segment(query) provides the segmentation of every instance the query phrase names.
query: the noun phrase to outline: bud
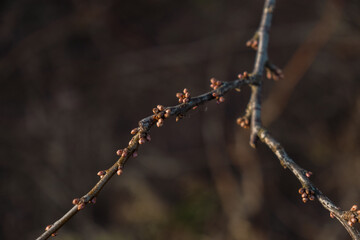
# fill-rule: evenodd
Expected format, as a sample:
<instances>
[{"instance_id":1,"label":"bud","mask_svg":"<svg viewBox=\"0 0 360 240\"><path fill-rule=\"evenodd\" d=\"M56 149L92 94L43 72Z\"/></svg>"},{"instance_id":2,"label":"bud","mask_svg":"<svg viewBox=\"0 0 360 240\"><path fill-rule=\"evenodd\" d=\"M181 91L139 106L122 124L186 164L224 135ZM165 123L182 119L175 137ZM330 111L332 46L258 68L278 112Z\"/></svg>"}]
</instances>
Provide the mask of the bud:
<instances>
[{"instance_id":1,"label":"bud","mask_svg":"<svg viewBox=\"0 0 360 240\"><path fill-rule=\"evenodd\" d=\"M354 223L349 220L348 223L349 226L353 227Z\"/></svg>"},{"instance_id":2,"label":"bud","mask_svg":"<svg viewBox=\"0 0 360 240\"><path fill-rule=\"evenodd\" d=\"M358 207L357 205L353 205L350 210L351 211L355 211L359 208Z\"/></svg>"},{"instance_id":3,"label":"bud","mask_svg":"<svg viewBox=\"0 0 360 240\"><path fill-rule=\"evenodd\" d=\"M101 179L106 173L106 171L102 170L98 172L97 174Z\"/></svg>"},{"instance_id":4,"label":"bud","mask_svg":"<svg viewBox=\"0 0 360 240\"><path fill-rule=\"evenodd\" d=\"M120 150L117 150L116 154L119 156L121 156L123 151L124 150L118 149Z\"/></svg>"},{"instance_id":5,"label":"bud","mask_svg":"<svg viewBox=\"0 0 360 240\"><path fill-rule=\"evenodd\" d=\"M353 223L356 223L357 221L357 219L353 217L349 220Z\"/></svg>"},{"instance_id":6,"label":"bud","mask_svg":"<svg viewBox=\"0 0 360 240\"><path fill-rule=\"evenodd\" d=\"M45 231L47 231L53 226L51 225L47 225L45 229Z\"/></svg>"},{"instance_id":7,"label":"bud","mask_svg":"<svg viewBox=\"0 0 360 240\"><path fill-rule=\"evenodd\" d=\"M122 173L122 169L120 168L118 168L117 173L117 174L119 177Z\"/></svg>"},{"instance_id":8,"label":"bud","mask_svg":"<svg viewBox=\"0 0 360 240\"><path fill-rule=\"evenodd\" d=\"M305 188L300 188L298 192L300 193L298 194L303 194L305 190L303 189Z\"/></svg>"},{"instance_id":9,"label":"bud","mask_svg":"<svg viewBox=\"0 0 360 240\"><path fill-rule=\"evenodd\" d=\"M178 98L182 98L183 96L183 94L181 93L176 93L176 97Z\"/></svg>"},{"instance_id":10,"label":"bud","mask_svg":"<svg viewBox=\"0 0 360 240\"><path fill-rule=\"evenodd\" d=\"M155 114L157 114L159 111L159 109L157 108L153 108L152 112Z\"/></svg>"},{"instance_id":11,"label":"bud","mask_svg":"<svg viewBox=\"0 0 360 240\"><path fill-rule=\"evenodd\" d=\"M184 88L183 92L184 94L188 93L188 89L186 88Z\"/></svg>"},{"instance_id":12,"label":"bud","mask_svg":"<svg viewBox=\"0 0 360 240\"><path fill-rule=\"evenodd\" d=\"M336 217L335 216L333 212L330 212L330 217L332 218Z\"/></svg>"},{"instance_id":13,"label":"bud","mask_svg":"<svg viewBox=\"0 0 360 240\"><path fill-rule=\"evenodd\" d=\"M82 204L78 204L77 209L80 210L84 209L85 207L85 203L80 203Z\"/></svg>"},{"instance_id":14,"label":"bud","mask_svg":"<svg viewBox=\"0 0 360 240\"><path fill-rule=\"evenodd\" d=\"M135 158L139 155L138 154L135 150L132 155L133 158Z\"/></svg>"},{"instance_id":15,"label":"bud","mask_svg":"<svg viewBox=\"0 0 360 240\"><path fill-rule=\"evenodd\" d=\"M307 198L308 195L305 193L304 193L300 196L303 198Z\"/></svg>"},{"instance_id":16,"label":"bud","mask_svg":"<svg viewBox=\"0 0 360 240\"><path fill-rule=\"evenodd\" d=\"M76 205L79 204L80 200L79 198L75 198L74 200L73 198L72 204Z\"/></svg>"},{"instance_id":17,"label":"bud","mask_svg":"<svg viewBox=\"0 0 360 240\"><path fill-rule=\"evenodd\" d=\"M124 149L121 155L121 157L126 157L127 155L127 149Z\"/></svg>"},{"instance_id":18,"label":"bud","mask_svg":"<svg viewBox=\"0 0 360 240\"><path fill-rule=\"evenodd\" d=\"M222 96L221 96L218 101L221 103L223 103L225 100L226 99Z\"/></svg>"},{"instance_id":19,"label":"bud","mask_svg":"<svg viewBox=\"0 0 360 240\"><path fill-rule=\"evenodd\" d=\"M148 135L147 133L146 140L150 142L151 141L151 137L149 133Z\"/></svg>"},{"instance_id":20,"label":"bud","mask_svg":"<svg viewBox=\"0 0 360 240\"><path fill-rule=\"evenodd\" d=\"M185 98L189 98L190 97L190 93L188 92L186 93L185 94Z\"/></svg>"},{"instance_id":21,"label":"bud","mask_svg":"<svg viewBox=\"0 0 360 240\"><path fill-rule=\"evenodd\" d=\"M95 198L97 197L93 197L91 201L91 203L95 204L97 199Z\"/></svg>"},{"instance_id":22,"label":"bud","mask_svg":"<svg viewBox=\"0 0 360 240\"><path fill-rule=\"evenodd\" d=\"M308 200L308 198L302 198L302 200L305 204Z\"/></svg>"},{"instance_id":23,"label":"bud","mask_svg":"<svg viewBox=\"0 0 360 240\"><path fill-rule=\"evenodd\" d=\"M314 195L310 195L309 198L309 200L314 201L315 199Z\"/></svg>"},{"instance_id":24,"label":"bud","mask_svg":"<svg viewBox=\"0 0 360 240\"><path fill-rule=\"evenodd\" d=\"M163 126L164 121L161 117L157 122L156 124L158 128L159 127Z\"/></svg>"},{"instance_id":25,"label":"bud","mask_svg":"<svg viewBox=\"0 0 360 240\"><path fill-rule=\"evenodd\" d=\"M133 135L137 133L138 132L138 128L135 128L131 130L131 134Z\"/></svg>"},{"instance_id":26,"label":"bud","mask_svg":"<svg viewBox=\"0 0 360 240\"><path fill-rule=\"evenodd\" d=\"M140 143L138 144L144 144L146 142L145 138L141 137L138 142Z\"/></svg>"},{"instance_id":27,"label":"bud","mask_svg":"<svg viewBox=\"0 0 360 240\"><path fill-rule=\"evenodd\" d=\"M157 105L157 109L160 111L164 111L164 107L161 105Z\"/></svg>"},{"instance_id":28,"label":"bud","mask_svg":"<svg viewBox=\"0 0 360 240\"><path fill-rule=\"evenodd\" d=\"M215 78L211 78L210 81L212 84L215 84L216 80Z\"/></svg>"}]
</instances>

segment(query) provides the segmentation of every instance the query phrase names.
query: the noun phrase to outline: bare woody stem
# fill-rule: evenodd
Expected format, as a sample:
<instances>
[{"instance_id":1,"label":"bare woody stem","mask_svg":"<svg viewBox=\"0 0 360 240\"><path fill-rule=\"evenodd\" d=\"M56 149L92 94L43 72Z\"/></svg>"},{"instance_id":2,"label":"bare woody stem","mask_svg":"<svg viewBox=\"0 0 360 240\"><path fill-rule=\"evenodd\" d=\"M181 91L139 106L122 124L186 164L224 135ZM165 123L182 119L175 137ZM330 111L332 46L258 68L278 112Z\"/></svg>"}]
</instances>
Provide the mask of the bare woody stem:
<instances>
[{"instance_id":1,"label":"bare woody stem","mask_svg":"<svg viewBox=\"0 0 360 240\"><path fill-rule=\"evenodd\" d=\"M275 0L266 0L261 20L260 26L253 39L255 41L259 41L253 72L249 75L240 77L236 80L228 82L216 83L213 91L208 92L196 97L186 97L182 103L178 105L170 107L161 107L153 114L139 121L139 126L135 129L134 134L127 147L118 151L119 158L109 169L99 172L100 179L92 189L86 194L75 201L75 205L61 218L47 228L47 230L36 240L41 240L46 239L55 234L63 225L88 204L94 203L97 196L103 188L116 173L120 175L127 161L131 156L135 157L137 151L140 145L144 143L146 138L150 142L149 131L156 123L158 127L162 125L164 120L172 116L180 117L185 115L189 111L202 104L215 99L221 102L224 100L223 96L229 91L240 88L245 85L250 86L252 93L246 110L245 119L251 118L250 146L254 147L258 138L269 147L279 159L282 166L289 169L298 179L305 190L312 191L320 203L337 218L346 229L354 240L360 240L360 234L356 229L347 223L354 211L343 211L333 203L317 188L313 184L307 177L307 171L296 164L287 154L278 142L262 127L261 118L261 88L263 75L268 58L267 51L272 14L275 4Z\"/></svg>"}]
</instances>

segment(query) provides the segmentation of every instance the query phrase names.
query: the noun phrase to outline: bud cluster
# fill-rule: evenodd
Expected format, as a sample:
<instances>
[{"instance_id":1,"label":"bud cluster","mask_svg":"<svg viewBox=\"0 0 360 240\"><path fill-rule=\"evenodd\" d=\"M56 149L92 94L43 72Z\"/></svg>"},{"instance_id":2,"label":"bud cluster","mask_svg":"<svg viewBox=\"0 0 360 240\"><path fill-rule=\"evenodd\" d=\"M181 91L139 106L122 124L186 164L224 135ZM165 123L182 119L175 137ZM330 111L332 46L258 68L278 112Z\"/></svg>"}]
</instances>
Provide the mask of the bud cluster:
<instances>
[{"instance_id":1,"label":"bud cluster","mask_svg":"<svg viewBox=\"0 0 360 240\"><path fill-rule=\"evenodd\" d=\"M117 150L116 154L119 156L124 157L126 157L128 154L128 150L126 147L125 149L121 149Z\"/></svg>"},{"instance_id":2,"label":"bud cluster","mask_svg":"<svg viewBox=\"0 0 360 240\"><path fill-rule=\"evenodd\" d=\"M310 171L307 171L305 174L307 178L309 178L314 174Z\"/></svg>"},{"instance_id":3,"label":"bud cluster","mask_svg":"<svg viewBox=\"0 0 360 240\"><path fill-rule=\"evenodd\" d=\"M315 200L315 194L314 196L315 192L312 190L311 190L304 188L300 188L298 192L300 193L298 194L301 194L302 200L305 204L308 200L314 201L312 200Z\"/></svg>"},{"instance_id":4,"label":"bud cluster","mask_svg":"<svg viewBox=\"0 0 360 240\"><path fill-rule=\"evenodd\" d=\"M258 50L258 42L257 38L253 38L251 39L246 42L246 46L249 47L253 48L254 50Z\"/></svg>"},{"instance_id":5,"label":"bud cluster","mask_svg":"<svg viewBox=\"0 0 360 240\"><path fill-rule=\"evenodd\" d=\"M191 97L190 93L187 88L184 88L182 93L176 93L176 97L178 98L179 103L186 103L190 101L190 95Z\"/></svg>"},{"instance_id":6,"label":"bud cluster","mask_svg":"<svg viewBox=\"0 0 360 240\"><path fill-rule=\"evenodd\" d=\"M238 78L241 79L248 79L250 75L247 71L245 71L241 74L238 74Z\"/></svg>"},{"instance_id":7,"label":"bud cluster","mask_svg":"<svg viewBox=\"0 0 360 240\"><path fill-rule=\"evenodd\" d=\"M72 203L75 205L77 205L77 209L80 210L84 209L86 204L85 204L84 200L79 198L74 198L76 199L73 199ZM96 203L96 200L95 201Z\"/></svg>"},{"instance_id":8,"label":"bud cluster","mask_svg":"<svg viewBox=\"0 0 360 240\"><path fill-rule=\"evenodd\" d=\"M274 65L271 64L270 66L266 67L266 77L269 79L274 79L272 80L276 81L280 79L283 79L284 78L284 74L283 74L282 70Z\"/></svg>"},{"instance_id":9,"label":"bud cluster","mask_svg":"<svg viewBox=\"0 0 360 240\"><path fill-rule=\"evenodd\" d=\"M237 124L242 127L246 129L250 127L250 123L249 118L245 117L240 117L238 118L237 119Z\"/></svg>"},{"instance_id":10,"label":"bud cluster","mask_svg":"<svg viewBox=\"0 0 360 240\"><path fill-rule=\"evenodd\" d=\"M358 210L358 206L357 205L353 205L350 210L350 214L348 222L348 226L349 225L352 227L355 223L359 222L360 210Z\"/></svg>"},{"instance_id":11,"label":"bud cluster","mask_svg":"<svg viewBox=\"0 0 360 240\"><path fill-rule=\"evenodd\" d=\"M217 90L223 83L222 82L215 79L216 78L211 78L210 81L211 82L210 86L213 90ZM224 102L225 100L225 98L217 93L213 91L212 96L216 98L218 104Z\"/></svg>"},{"instance_id":12,"label":"bud cluster","mask_svg":"<svg viewBox=\"0 0 360 240\"><path fill-rule=\"evenodd\" d=\"M153 118L158 121L157 122L156 124L158 128L159 127L163 126L164 120L166 118L170 117L171 111L170 109L165 109L164 106L160 105L156 105L158 106L152 110L154 114Z\"/></svg>"}]
</instances>

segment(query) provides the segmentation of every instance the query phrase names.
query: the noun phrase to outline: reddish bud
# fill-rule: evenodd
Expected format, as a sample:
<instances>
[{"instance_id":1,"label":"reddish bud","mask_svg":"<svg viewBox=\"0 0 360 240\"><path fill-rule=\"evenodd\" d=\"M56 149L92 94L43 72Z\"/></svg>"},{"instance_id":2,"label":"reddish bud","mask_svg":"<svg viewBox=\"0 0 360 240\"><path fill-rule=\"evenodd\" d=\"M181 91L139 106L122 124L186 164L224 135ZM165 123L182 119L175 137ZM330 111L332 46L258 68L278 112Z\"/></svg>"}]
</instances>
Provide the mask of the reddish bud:
<instances>
[{"instance_id":1,"label":"reddish bud","mask_svg":"<svg viewBox=\"0 0 360 240\"><path fill-rule=\"evenodd\" d=\"M300 193L298 194L303 194L305 190L303 189L305 188L300 188L298 192Z\"/></svg>"},{"instance_id":2,"label":"reddish bud","mask_svg":"<svg viewBox=\"0 0 360 240\"><path fill-rule=\"evenodd\" d=\"M360 211L359 209L356 213L359 215L360 215Z\"/></svg>"},{"instance_id":3,"label":"reddish bud","mask_svg":"<svg viewBox=\"0 0 360 240\"><path fill-rule=\"evenodd\" d=\"M45 229L45 231L47 231L53 226L51 225L47 225Z\"/></svg>"},{"instance_id":4,"label":"reddish bud","mask_svg":"<svg viewBox=\"0 0 360 240\"><path fill-rule=\"evenodd\" d=\"M192 109L194 110L198 108L198 106L194 106Z\"/></svg>"},{"instance_id":5,"label":"reddish bud","mask_svg":"<svg viewBox=\"0 0 360 240\"><path fill-rule=\"evenodd\" d=\"M185 94L185 98L189 98L190 97L190 93L188 92L186 93Z\"/></svg>"},{"instance_id":6,"label":"reddish bud","mask_svg":"<svg viewBox=\"0 0 360 240\"><path fill-rule=\"evenodd\" d=\"M330 217L332 218L336 217L335 216L333 212L330 212Z\"/></svg>"},{"instance_id":7,"label":"reddish bud","mask_svg":"<svg viewBox=\"0 0 360 240\"><path fill-rule=\"evenodd\" d=\"M212 84L215 84L216 80L215 78L211 78L210 81Z\"/></svg>"},{"instance_id":8,"label":"reddish bud","mask_svg":"<svg viewBox=\"0 0 360 240\"><path fill-rule=\"evenodd\" d=\"M308 189L306 189L305 192L308 196L310 194L310 190Z\"/></svg>"},{"instance_id":9,"label":"reddish bud","mask_svg":"<svg viewBox=\"0 0 360 240\"><path fill-rule=\"evenodd\" d=\"M353 223L356 223L357 221L357 219L353 217L349 220Z\"/></svg>"},{"instance_id":10,"label":"reddish bud","mask_svg":"<svg viewBox=\"0 0 360 240\"><path fill-rule=\"evenodd\" d=\"M183 94L181 93L176 93L176 97L178 98L182 98L183 96Z\"/></svg>"},{"instance_id":11,"label":"reddish bud","mask_svg":"<svg viewBox=\"0 0 360 240\"><path fill-rule=\"evenodd\" d=\"M133 135L137 133L138 132L138 128L135 128L131 130L131 134Z\"/></svg>"},{"instance_id":12,"label":"reddish bud","mask_svg":"<svg viewBox=\"0 0 360 240\"><path fill-rule=\"evenodd\" d=\"M72 204L76 205L79 204L80 200L79 198L75 198L74 200L73 198Z\"/></svg>"},{"instance_id":13,"label":"reddish bud","mask_svg":"<svg viewBox=\"0 0 360 240\"><path fill-rule=\"evenodd\" d=\"M314 195L310 195L309 198L309 200L314 201L315 200L315 196Z\"/></svg>"},{"instance_id":14,"label":"reddish bud","mask_svg":"<svg viewBox=\"0 0 360 240\"><path fill-rule=\"evenodd\" d=\"M213 97L217 97L217 93L215 92L213 92L212 95Z\"/></svg>"},{"instance_id":15,"label":"reddish bud","mask_svg":"<svg viewBox=\"0 0 360 240\"><path fill-rule=\"evenodd\" d=\"M122 173L122 168L120 167L118 167L117 174L119 177Z\"/></svg>"},{"instance_id":16,"label":"reddish bud","mask_svg":"<svg viewBox=\"0 0 360 240\"><path fill-rule=\"evenodd\" d=\"M121 155L121 157L126 157L127 155L127 149L124 149Z\"/></svg>"},{"instance_id":17,"label":"reddish bud","mask_svg":"<svg viewBox=\"0 0 360 240\"><path fill-rule=\"evenodd\" d=\"M52 232L51 237L53 237L57 236L57 233L53 233Z\"/></svg>"},{"instance_id":18,"label":"reddish bud","mask_svg":"<svg viewBox=\"0 0 360 240\"><path fill-rule=\"evenodd\" d=\"M301 196L302 198L306 198L308 195L305 193L304 192Z\"/></svg>"},{"instance_id":19,"label":"reddish bud","mask_svg":"<svg viewBox=\"0 0 360 240\"><path fill-rule=\"evenodd\" d=\"M160 111L164 111L164 107L161 105L157 105L157 109Z\"/></svg>"},{"instance_id":20,"label":"reddish bud","mask_svg":"<svg viewBox=\"0 0 360 240\"><path fill-rule=\"evenodd\" d=\"M151 141L151 137L149 133L148 135L147 133L146 140L150 142Z\"/></svg>"},{"instance_id":21,"label":"reddish bud","mask_svg":"<svg viewBox=\"0 0 360 240\"><path fill-rule=\"evenodd\" d=\"M102 170L98 172L97 175L100 176L101 179L106 173L106 171Z\"/></svg>"},{"instance_id":22,"label":"reddish bud","mask_svg":"<svg viewBox=\"0 0 360 240\"><path fill-rule=\"evenodd\" d=\"M159 127L163 126L164 120L160 118L157 122L156 124L158 128Z\"/></svg>"},{"instance_id":23,"label":"reddish bud","mask_svg":"<svg viewBox=\"0 0 360 240\"><path fill-rule=\"evenodd\" d=\"M78 204L77 207L78 210L81 210L85 208L85 203L80 203L82 204Z\"/></svg>"},{"instance_id":24,"label":"reddish bud","mask_svg":"<svg viewBox=\"0 0 360 240\"><path fill-rule=\"evenodd\" d=\"M305 172L307 173L305 174L307 178L310 178L313 173L311 171L307 171L309 172Z\"/></svg>"},{"instance_id":25,"label":"reddish bud","mask_svg":"<svg viewBox=\"0 0 360 240\"><path fill-rule=\"evenodd\" d=\"M159 112L159 109L157 108L153 108L152 111L155 115L156 114Z\"/></svg>"},{"instance_id":26,"label":"reddish bud","mask_svg":"<svg viewBox=\"0 0 360 240\"><path fill-rule=\"evenodd\" d=\"M308 200L308 198L304 197L306 198L302 198L302 200L305 204Z\"/></svg>"},{"instance_id":27,"label":"reddish bud","mask_svg":"<svg viewBox=\"0 0 360 240\"><path fill-rule=\"evenodd\" d=\"M183 92L184 94L188 93L188 89L186 88L184 88Z\"/></svg>"},{"instance_id":28,"label":"reddish bud","mask_svg":"<svg viewBox=\"0 0 360 240\"><path fill-rule=\"evenodd\" d=\"M223 103L225 100L226 99L222 96L221 96L218 101L221 103Z\"/></svg>"},{"instance_id":29,"label":"reddish bud","mask_svg":"<svg viewBox=\"0 0 360 240\"><path fill-rule=\"evenodd\" d=\"M357 205L353 205L350 210L351 211L355 211L359 208L358 207Z\"/></svg>"},{"instance_id":30,"label":"reddish bud","mask_svg":"<svg viewBox=\"0 0 360 240\"><path fill-rule=\"evenodd\" d=\"M146 142L145 138L141 137L143 138L140 138L138 142L140 143L138 144L144 144Z\"/></svg>"},{"instance_id":31,"label":"reddish bud","mask_svg":"<svg viewBox=\"0 0 360 240\"><path fill-rule=\"evenodd\" d=\"M132 155L133 158L135 158L139 155L138 154L135 150Z\"/></svg>"},{"instance_id":32,"label":"reddish bud","mask_svg":"<svg viewBox=\"0 0 360 240\"><path fill-rule=\"evenodd\" d=\"M349 226L353 227L354 223L349 220L348 223Z\"/></svg>"},{"instance_id":33,"label":"reddish bud","mask_svg":"<svg viewBox=\"0 0 360 240\"><path fill-rule=\"evenodd\" d=\"M121 156L123 151L124 150L118 149L120 150L117 150L116 154L119 156Z\"/></svg>"},{"instance_id":34,"label":"reddish bud","mask_svg":"<svg viewBox=\"0 0 360 240\"><path fill-rule=\"evenodd\" d=\"M95 204L97 199L95 198L97 197L93 197L91 201L91 203Z\"/></svg>"},{"instance_id":35,"label":"reddish bud","mask_svg":"<svg viewBox=\"0 0 360 240\"><path fill-rule=\"evenodd\" d=\"M243 77L242 74L238 74L237 78L238 77L240 79L244 78Z\"/></svg>"}]
</instances>

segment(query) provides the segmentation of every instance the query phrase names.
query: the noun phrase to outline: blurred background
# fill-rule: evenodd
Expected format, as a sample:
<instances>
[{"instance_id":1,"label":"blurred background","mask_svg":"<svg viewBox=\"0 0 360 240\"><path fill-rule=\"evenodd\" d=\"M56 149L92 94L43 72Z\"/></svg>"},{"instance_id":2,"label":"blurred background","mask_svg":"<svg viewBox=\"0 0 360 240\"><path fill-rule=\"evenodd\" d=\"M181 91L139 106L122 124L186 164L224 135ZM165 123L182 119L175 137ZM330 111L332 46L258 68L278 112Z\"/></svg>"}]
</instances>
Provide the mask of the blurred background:
<instances>
[{"instance_id":1,"label":"blurred background","mask_svg":"<svg viewBox=\"0 0 360 240\"><path fill-rule=\"evenodd\" d=\"M5 0L0 3L0 96L1 100L0 223L0 239L36 239L46 226L61 217L72 206L71 199L84 195L98 180L97 172L111 166L117 158L115 151L128 145L131 129L158 104L168 106L177 105L176 93L187 87L193 96L209 91L209 80L212 76L225 81L235 80L238 73L252 70L255 53L244 45L257 29L264 1L206 0L178 1L154 0L119 1L48 0ZM60 230L56 239L127 239L223 240L252 239L350 239L345 229L317 202L303 203L297 191L301 186L295 177L281 166L271 151L261 144L254 150L248 145L249 131L236 126L236 118L243 114L249 97L249 90L246 86L240 93L232 92L226 95L226 102L219 105L212 102L191 112L177 124L174 119L167 120L162 128L153 128L151 134L153 141L141 147L138 158L129 160L121 177L114 177L99 195L96 205L81 211ZM345 210L360 202L360 183L357 178L360 168L360 14L360 1L311 0L295 1L278 0L274 14L269 49L270 60L284 70L285 79L279 81L265 80L263 97L263 123L299 165L314 172L313 181L327 196Z\"/></svg>"}]
</instances>

